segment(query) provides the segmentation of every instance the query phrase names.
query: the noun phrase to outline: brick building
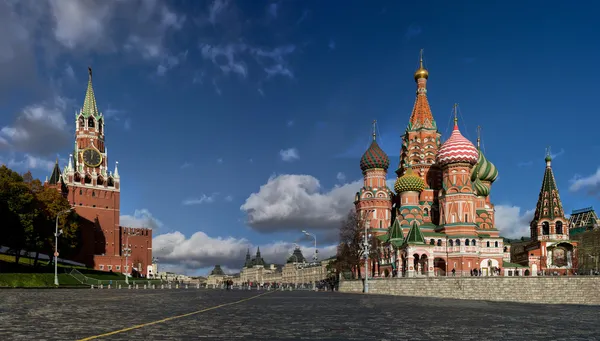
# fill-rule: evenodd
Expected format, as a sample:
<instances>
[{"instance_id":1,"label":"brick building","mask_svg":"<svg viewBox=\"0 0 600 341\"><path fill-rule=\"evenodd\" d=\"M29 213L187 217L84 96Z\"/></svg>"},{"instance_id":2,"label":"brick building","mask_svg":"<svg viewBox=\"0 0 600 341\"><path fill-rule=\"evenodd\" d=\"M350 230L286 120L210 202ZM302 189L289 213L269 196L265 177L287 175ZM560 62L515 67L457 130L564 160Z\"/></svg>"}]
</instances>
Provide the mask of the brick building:
<instances>
[{"instance_id":1,"label":"brick building","mask_svg":"<svg viewBox=\"0 0 600 341\"><path fill-rule=\"evenodd\" d=\"M105 144L105 120L103 115L98 109L92 83L92 71L90 67L88 84L83 106L75 115L75 135L74 150L62 172L57 162L51 175L45 184L52 186L63 192L80 217L81 249L75 260L99 270L131 273L132 269L146 276L148 267L152 265L152 230L141 227L124 227L120 225L120 203L121 179L118 170L118 162L115 162L114 170L110 172L107 148Z\"/></svg>"}]
</instances>

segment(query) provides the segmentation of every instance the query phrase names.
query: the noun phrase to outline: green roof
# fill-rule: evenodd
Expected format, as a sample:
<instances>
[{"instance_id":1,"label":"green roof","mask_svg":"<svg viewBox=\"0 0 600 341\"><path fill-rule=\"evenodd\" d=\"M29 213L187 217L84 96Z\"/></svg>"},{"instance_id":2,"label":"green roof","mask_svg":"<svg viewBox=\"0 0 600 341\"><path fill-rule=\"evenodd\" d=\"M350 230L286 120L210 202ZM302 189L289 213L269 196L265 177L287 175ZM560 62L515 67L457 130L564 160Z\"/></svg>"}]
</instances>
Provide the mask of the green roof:
<instances>
[{"instance_id":1,"label":"green roof","mask_svg":"<svg viewBox=\"0 0 600 341\"><path fill-rule=\"evenodd\" d=\"M389 239L392 240L402 240L404 239L404 235L400 224L400 221L396 218L390 229L389 234Z\"/></svg>"},{"instance_id":2,"label":"green roof","mask_svg":"<svg viewBox=\"0 0 600 341\"><path fill-rule=\"evenodd\" d=\"M425 240L423 234L420 229L417 223L414 223L409 231L405 241L410 244L425 244Z\"/></svg>"},{"instance_id":3,"label":"green roof","mask_svg":"<svg viewBox=\"0 0 600 341\"><path fill-rule=\"evenodd\" d=\"M521 265L521 264L506 262L504 260L503 264L503 268L529 268L529 267Z\"/></svg>"},{"instance_id":4,"label":"green roof","mask_svg":"<svg viewBox=\"0 0 600 341\"><path fill-rule=\"evenodd\" d=\"M60 179L61 173L58 163L58 159L57 159L55 164L51 175L48 181L49 183L50 184L55 185L60 183Z\"/></svg>"},{"instance_id":5,"label":"green roof","mask_svg":"<svg viewBox=\"0 0 600 341\"><path fill-rule=\"evenodd\" d=\"M551 156L548 154L545 160L547 164L544 173L542 184L537 203L533 221L537 222L542 219L548 219L552 220L557 217L564 218L563 209L555 179L551 165ZM557 209L557 214L555 215L555 209Z\"/></svg>"},{"instance_id":6,"label":"green roof","mask_svg":"<svg viewBox=\"0 0 600 341\"><path fill-rule=\"evenodd\" d=\"M92 116L96 118L100 115L97 105L93 89L92 82L92 69L88 67L89 73L88 85L87 89L82 110L82 114L86 117Z\"/></svg>"}]
</instances>

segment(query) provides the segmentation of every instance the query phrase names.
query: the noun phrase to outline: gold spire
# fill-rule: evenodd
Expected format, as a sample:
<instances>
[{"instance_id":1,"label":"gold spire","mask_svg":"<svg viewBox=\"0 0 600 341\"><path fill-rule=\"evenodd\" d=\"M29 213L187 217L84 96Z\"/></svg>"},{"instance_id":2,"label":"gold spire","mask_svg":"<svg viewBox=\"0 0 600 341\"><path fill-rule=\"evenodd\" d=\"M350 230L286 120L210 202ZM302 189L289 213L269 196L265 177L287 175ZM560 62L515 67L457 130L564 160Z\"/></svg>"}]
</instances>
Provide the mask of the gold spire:
<instances>
[{"instance_id":1,"label":"gold spire","mask_svg":"<svg viewBox=\"0 0 600 341\"><path fill-rule=\"evenodd\" d=\"M477 128L477 148L480 149L481 132L481 128L479 125Z\"/></svg>"},{"instance_id":2,"label":"gold spire","mask_svg":"<svg viewBox=\"0 0 600 341\"><path fill-rule=\"evenodd\" d=\"M420 52L420 64L419 69L417 69L414 75L415 81L417 81L422 78L427 79L428 79L428 71L424 68L423 63L423 49L421 49Z\"/></svg>"},{"instance_id":3,"label":"gold spire","mask_svg":"<svg viewBox=\"0 0 600 341\"><path fill-rule=\"evenodd\" d=\"M376 122L378 121L374 120L373 121L373 129L372 133L373 141L377 140L376 139Z\"/></svg>"}]
</instances>

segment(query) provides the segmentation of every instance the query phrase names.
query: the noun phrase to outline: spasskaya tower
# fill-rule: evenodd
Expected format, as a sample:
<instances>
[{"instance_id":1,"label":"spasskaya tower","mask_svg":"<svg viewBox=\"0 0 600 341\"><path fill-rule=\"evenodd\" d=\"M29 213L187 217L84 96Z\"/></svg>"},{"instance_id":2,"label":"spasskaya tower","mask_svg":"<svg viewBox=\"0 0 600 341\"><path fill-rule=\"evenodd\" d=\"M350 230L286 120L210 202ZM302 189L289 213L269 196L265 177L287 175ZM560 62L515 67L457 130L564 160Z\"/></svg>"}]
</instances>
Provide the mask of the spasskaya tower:
<instances>
[{"instance_id":1,"label":"spasskaya tower","mask_svg":"<svg viewBox=\"0 0 600 341\"><path fill-rule=\"evenodd\" d=\"M113 171L109 170L108 152L105 143L105 118L98 109L92 83L92 69L88 67L89 77L83 107L75 113L75 141L74 150L61 174L57 164L48 185L60 185L65 195L80 217L81 249L77 258L88 265L100 270L113 270L126 273L131 271L129 264L140 273L145 274L148 266L151 265L151 247L152 231L145 228L120 227L120 199L121 181L118 169L118 162L115 161ZM125 265L125 253L130 253L129 259Z\"/></svg>"}]
</instances>

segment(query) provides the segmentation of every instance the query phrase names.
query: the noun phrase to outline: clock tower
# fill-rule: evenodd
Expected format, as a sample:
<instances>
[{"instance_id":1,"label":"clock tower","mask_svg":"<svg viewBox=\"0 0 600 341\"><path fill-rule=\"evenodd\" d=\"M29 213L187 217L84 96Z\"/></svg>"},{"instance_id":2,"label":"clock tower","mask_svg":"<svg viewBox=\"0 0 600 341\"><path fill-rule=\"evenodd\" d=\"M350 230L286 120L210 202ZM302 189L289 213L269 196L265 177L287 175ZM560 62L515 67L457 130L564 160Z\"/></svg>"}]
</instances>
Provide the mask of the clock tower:
<instances>
[{"instance_id":1,"label":"clock tower","mask_svg":"<svg viewBox=\"0 0 600 341\"><path fill-rule=\"evenodd\" d=\"M107 150L105 143L105 119L103 115L98 109L92 83L92 69L88 67L89 77L83 107L75 113L75 142L73 154L69 156L68 165L64 168L63 175L64 183L68 189L67 199L76 210L79 216L83 218L88 228L82 229L82 236L84 241L94 240L94 243L84 242L81 257L89 261L94 255L109 256L119 256L121 252L120 241L120 178L117 166L119 162L115 163L114 171L109 171L109 162Z\"/></svg>"}]
</instances>

